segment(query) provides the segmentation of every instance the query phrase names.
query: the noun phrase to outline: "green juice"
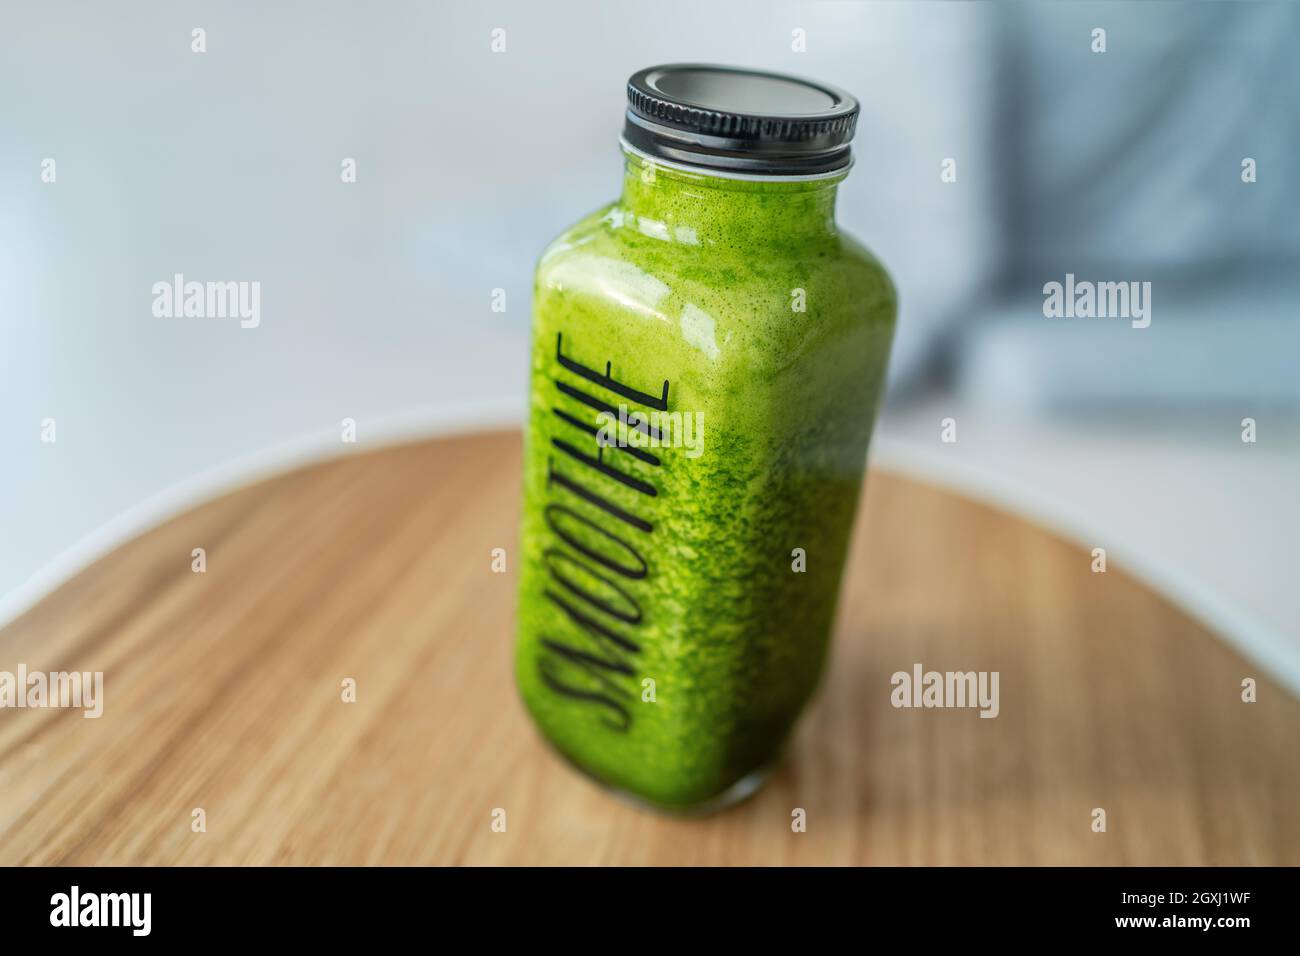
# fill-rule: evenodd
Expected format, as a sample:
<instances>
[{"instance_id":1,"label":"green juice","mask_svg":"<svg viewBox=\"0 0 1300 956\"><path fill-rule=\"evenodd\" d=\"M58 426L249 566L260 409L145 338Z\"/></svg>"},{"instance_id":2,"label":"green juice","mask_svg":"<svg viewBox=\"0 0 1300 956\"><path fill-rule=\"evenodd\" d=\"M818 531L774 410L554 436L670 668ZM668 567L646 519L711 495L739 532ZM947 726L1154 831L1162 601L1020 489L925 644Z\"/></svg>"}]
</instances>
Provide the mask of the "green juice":
<instances>
[{"instance_id":1,"label":"green juice","mask_svg":"<svg viewBox=\"0 0 1300 956\"><path fill-rule=\"evenodd\" d=\"M776 757L822 673L870 435L886 370L895 317L895 291L881 264L834 223L835 195L844 175L743 178L663 164L627 146L622 197L560 235L544 253L536 271L529 419L526 435L517 678L525 704L547 741L597 780L662 808L707 809L747 790Z\"/></svg>"}]
</instances>

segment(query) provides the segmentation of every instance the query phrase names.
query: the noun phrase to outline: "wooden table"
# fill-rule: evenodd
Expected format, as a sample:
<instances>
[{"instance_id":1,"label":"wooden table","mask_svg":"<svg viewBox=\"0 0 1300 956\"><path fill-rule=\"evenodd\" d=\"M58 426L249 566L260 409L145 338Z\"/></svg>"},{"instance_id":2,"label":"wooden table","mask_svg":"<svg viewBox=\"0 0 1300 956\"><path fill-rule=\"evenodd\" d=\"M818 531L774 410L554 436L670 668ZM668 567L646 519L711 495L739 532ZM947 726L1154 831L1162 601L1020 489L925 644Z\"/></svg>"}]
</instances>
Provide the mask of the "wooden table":
<instances>
[{"instance_id":1,"label":"wooden table","mask_svg":"<svg viewBox=\"0 0 1300 956\"><path fill-rule=\"evenodd\" d=\"M1093 574L1090 554L1018 519L891 473L873 472L849 570L829 676L771 784L751 801L711 818L671 819L624 805L569 769L539 741L516 698L511 671L516 572L492 573L491 549L516 550L520 454L517 434L492 434L428 442L346 457L235 491L147 532L76 576L0 634L0 669L103 670L106 705L98 721L69 710L0 710L0 863L156 864L1300 864L1300 703L1183 613L1116 567ZM937 670L998 669L1001 715L983 720L972 710L904 710L890 706L890 675L918 663ZM1258 702L1241 702L1241 680L1258 679ZM206 549L207 572L191 571L194 548ZM1094 807L1106 810L1106 832L1093 832ZM791 832L795 808L806 813L806 833ZM346 678L356 680L356 703L341 699ZM491 829L496 809L506 810L506 832ZM198 807L207 829L193 832Z\"/></svg>"}]
</instances>

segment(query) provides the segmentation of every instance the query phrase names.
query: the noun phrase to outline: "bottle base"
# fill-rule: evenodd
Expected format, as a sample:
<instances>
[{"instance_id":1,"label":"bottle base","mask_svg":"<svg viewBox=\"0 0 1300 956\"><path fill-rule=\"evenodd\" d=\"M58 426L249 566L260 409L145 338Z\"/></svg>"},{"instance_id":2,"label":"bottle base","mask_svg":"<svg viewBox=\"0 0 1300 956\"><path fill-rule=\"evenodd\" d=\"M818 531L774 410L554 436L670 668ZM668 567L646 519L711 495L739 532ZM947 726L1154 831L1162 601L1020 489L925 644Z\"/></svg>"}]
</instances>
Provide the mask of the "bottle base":
<instances>
[{"instance_id":1,"label":"bottle base","mask_svg":"<svg viewBox=\"0 0 1300 956\"><path fill-rule=\"evenodd\" d=\"M738 780L720 793L700 803L686 807L672 807L658 804L632 793L606 786L619 800L645 810L682 818L696 818L709 816L743 803L762 789L774 772L775 763L761 766Z\"/></svg>"},{"instance_id":2,"label":"bottle base","mask_svg":"<svg viewBox=\"0 0 1300 956\"><path fill-rule=\"evenodd\" d=\"M686 819L705 817L718 813L744 802L760 790L771 777L779 762L780 755L750 772L717 794L699 803L685 806L668 805L659 803L634 792L612 785L591 773L548 742L548 747L570 767L620 802L644 811Z\"/></svg>"}]
</instances>

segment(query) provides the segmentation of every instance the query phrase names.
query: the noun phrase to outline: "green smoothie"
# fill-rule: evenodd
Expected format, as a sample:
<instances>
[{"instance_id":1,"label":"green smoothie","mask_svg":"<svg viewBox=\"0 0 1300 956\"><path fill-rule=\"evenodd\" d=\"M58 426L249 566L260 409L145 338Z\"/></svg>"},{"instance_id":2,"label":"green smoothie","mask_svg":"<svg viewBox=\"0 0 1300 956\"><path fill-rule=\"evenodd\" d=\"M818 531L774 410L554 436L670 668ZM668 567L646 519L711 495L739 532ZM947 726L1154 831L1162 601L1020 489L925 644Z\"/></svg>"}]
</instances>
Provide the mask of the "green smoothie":
<instances>
[{"instance_id":1,"label":"green smoothie","mask_svg":"<svg viewBox=\"0 0 1300 956\"><path fill-rule=\"evenodd\" d=\"M783 174L715 169L664 159L625 142L623 197L565 231L543 254L536 273L529 420L526 438L517 677L524 701L546 738L578 767L613 787L670 810L706 807L744 790L778 755L822 671L871 430L885 373L895 317L895 290L881 264L834 223L835 194L848 169Z\"/></svg>"}]
</instances>

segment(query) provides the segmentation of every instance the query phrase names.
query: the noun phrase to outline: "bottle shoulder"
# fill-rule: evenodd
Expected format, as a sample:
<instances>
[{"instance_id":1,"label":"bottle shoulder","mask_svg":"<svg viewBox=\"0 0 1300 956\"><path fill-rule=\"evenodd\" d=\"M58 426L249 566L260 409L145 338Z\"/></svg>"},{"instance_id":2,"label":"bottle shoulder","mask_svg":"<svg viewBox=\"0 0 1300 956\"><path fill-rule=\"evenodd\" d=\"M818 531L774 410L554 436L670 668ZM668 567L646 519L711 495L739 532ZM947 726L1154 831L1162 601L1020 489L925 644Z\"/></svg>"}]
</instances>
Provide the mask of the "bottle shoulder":
<instances>
[{"instance_id":1,"label":"bottle shoulder","mask_svg":"<svg viewBox=\"0 0 1300 956\"><path fill-rule=\"evenodd\" d=\"M576 277L585 271L600 275L604 287L614 293L622 280L643 286L648 280L705 291L753 293L765 289L778 291L804 287L806 282L850 286L874 300L895 300L894 284L881 260L848 231L839 230L814 240L733 246L724 241L699 240L688 227L632 220L614 201L590 213L555 237L544 250L537 265L536 277L538 289Z\"/></svg>"},{"instance_id":2,"label":"bottle shoulder","mask_svg":"<svg viewBox=\"0 0 1300 956\"><path fill-rule=\"evenodd\" d=\"M726 378L724 366L774 372L837 346L855 353L864 342L891 338L897 302L893 284L883 265L863 244L846 232L837 232L817 241L746 252L642 232L622 218L615 202L584 217L550 243L537 264L534 327L544 336L579 329L588 337L609 335L635 343L642 351L679 347Z\"/></svg>"},{"instance_id":3,"label":"bottle shoulder","mask_svg":"<svg viewBox=\"0 0 1300 956\"><path fill-rule=\"evenodd\" d=\"M607 228L607 220L611 211L616 207L617 203L608 203L585 216L554 237L543 250L538 263L538 270L564 257L575 249L587 245L602 234Z\"/></svg>"},{"instance_id":4,"label":"bottle shoulder","mask_svg":"<svg viewBox=\"0 0 1300 956\"><path fill-rule=\"evenodd\" d=\"M895 321L897 310L897 289L887 268L875 253L849 232L840 232L842 255L848 269L856 275L866 294L879 303L880 309L888 313L889 322Z\"/></svg>"}]
</instances>

